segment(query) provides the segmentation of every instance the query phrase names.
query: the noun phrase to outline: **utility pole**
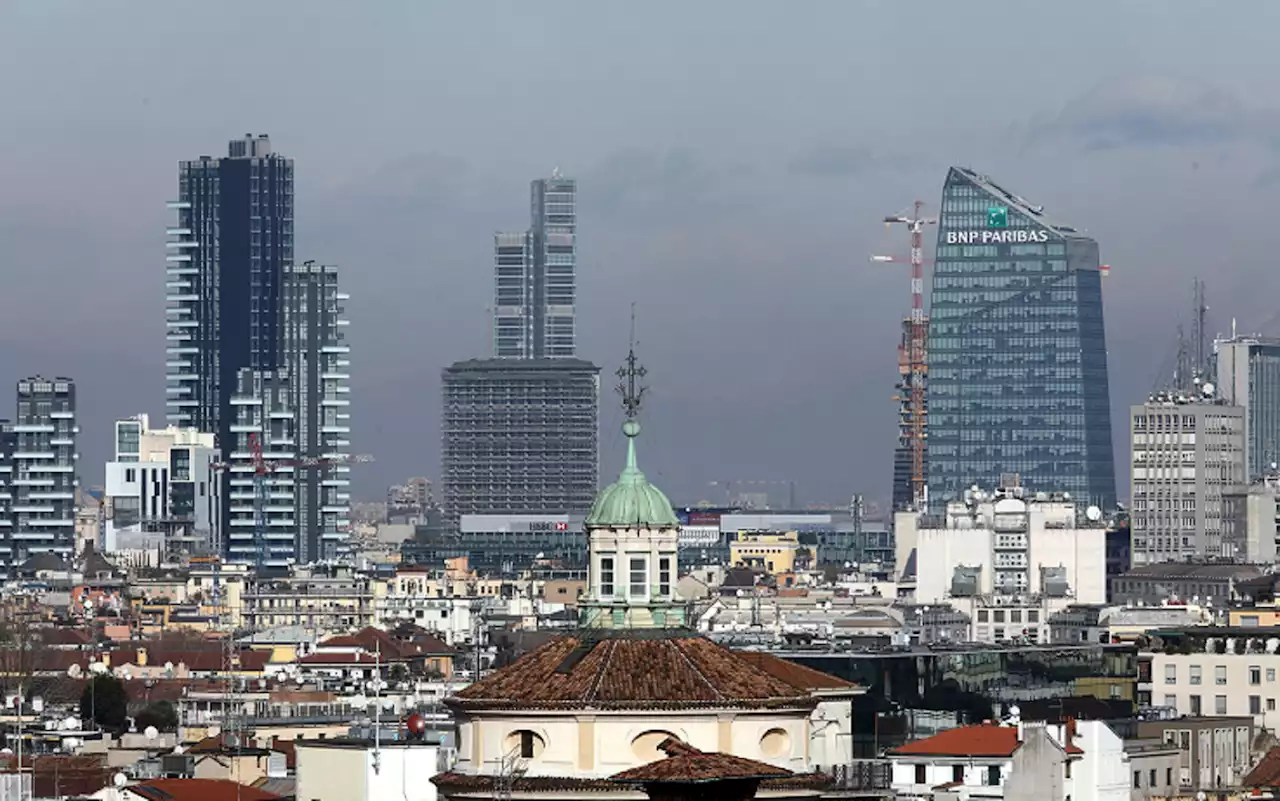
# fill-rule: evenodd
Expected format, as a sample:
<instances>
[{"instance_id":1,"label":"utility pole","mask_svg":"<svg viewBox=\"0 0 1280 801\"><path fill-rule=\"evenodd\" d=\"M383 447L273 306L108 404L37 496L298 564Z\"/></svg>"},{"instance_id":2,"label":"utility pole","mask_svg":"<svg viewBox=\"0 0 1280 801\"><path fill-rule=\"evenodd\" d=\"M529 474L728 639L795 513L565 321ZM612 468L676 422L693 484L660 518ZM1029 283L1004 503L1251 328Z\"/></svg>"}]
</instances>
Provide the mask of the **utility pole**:
<instances>
[{"instance_id":1,"label":"utility pole","mask_svg":"<svg viewBox=\"0 0 1280 801\"><path fill-rule=\"evenodd\" d=\"M925 473L927 425L926 391L927 369L926 351L928 332L928 321L924 313L923 288L923 231L926 225L937 225L938 218L922 216L924 202L915 200L911 214L900 214L884 217L885 226L897 224L906 226L910 234L910 254L907 260L911 268L911 312L905 323L905 340L900 350L900 371L903 376L902 386L905 394L903 435L910 449L911 464L912 505L916 511L923 512L927 506L927 482ZM871 262L903 262L901 258L890 256L871 256Z\"/></svg>"}]
</instances>

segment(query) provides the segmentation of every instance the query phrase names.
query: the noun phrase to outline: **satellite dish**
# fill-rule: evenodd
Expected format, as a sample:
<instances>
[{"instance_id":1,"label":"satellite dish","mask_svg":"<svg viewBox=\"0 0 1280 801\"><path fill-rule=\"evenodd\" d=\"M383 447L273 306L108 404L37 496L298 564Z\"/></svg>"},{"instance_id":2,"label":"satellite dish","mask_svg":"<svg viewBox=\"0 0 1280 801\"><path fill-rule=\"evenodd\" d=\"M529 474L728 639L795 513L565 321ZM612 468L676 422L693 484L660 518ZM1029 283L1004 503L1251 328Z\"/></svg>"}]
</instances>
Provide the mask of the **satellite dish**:
<instances>
[{"instance_id":1,"label":"satellite dish","mask_svg":"<svg viewBox=\"0 0 1280 801\"><path fill-rule=\"evenodd\" d=\"M76 717L72 716L67 718L64 722L66 729L70 731L75 731L81 729L81 721Z\"/></svg>"},{"instance_id":2,"label":"satellite dish","mask_svg":"<svg viewBox=\"0 0 1280 801\"><path fill-rule=\"evenodd\" d=\"M147 726L144 731L144 736L149 740L154 740L158 737L159 733L158 729L154 726Z\"/></svg>"},{"instance_id":3,"label":"satellite dish","mask_svg":"<svg viewBox=\"0 0 1280 801\"><path fill-rule=\"evenodd\" d=\"M172 754L179 755L185 753L185 749L182 745L178 745L174 747Z\"/></svg>"},{"instance_id":4,"label":"satellite dish","mask_svg":"<svg viewBox=\"0 0 1280 801\"><path fill-rule=\"evenodd\" d=\"M112 781L114 786L119 787L124 787L128 781L126 774L119 772L114 775Z\"/></svg>"},{"instance_id":5,"label":"satellite dish","mask_svg":"<svg viewBox=\"0 0 1280 801\"><path fill-rule=\"evenodd\" d=\"M265 689L267 686L267 680L264 678L260 678L257 683L260 689Z\"/></svg>"},{"instance_id":6,"label":"satellite dish","mask_svg":"<svg viewBox=\"0 0 1280 801\"><path fill-rule=\"evenodd\" d=\"M100 675L105 674L108 670L108 669L105 663L95 661L90 663L89 668L92 673Z\"/></svg>"},{"instance_id":7,"label":"satellite dish","mask_svg":"<svg viewBox=\"0 0 1280 801\"><path fill-rule=\"evenodd\" d=\"M80 665L74 663L68 667L67 674L70 678L74 679L78 678L82 675L83 671Z\"/></svg>"},{"instance_id":8,"label":"satellite dish","mask_svg":"<svg viewBox=\"0 0 1280 801\"><path fill-rule=\"evenodd\" d=\"M1102 510L1096 506L1092 505L1087 508L1085 513L1086 517L1089 521L1096 522L1100 521L1102 517Z\"/></svg>"},{"instance_id":9,"label":"satellite dish","mask_svg":"<svg viewBox=\"0 0 1280 801\"><path fill-rule=\"evenodd\" d=\"M357 694L351 698L350 705L357 707L367 707L369 703L369 699L363 694Z\"/></svg>"},{"instance_id":10,"label":"satellite dish","mask_svg":"<svg viewBox=\"0 0 1280 801\"><path fill-rule=\"evenodd\" d=\"M1216 389L1213 383L1209 382L1205 382L1201 388L1202 393L1207 397L1212 396Z\"/></svg>"},{"instance_id":11,"label":"satellite dish","mask_svg":"<svg viewBox=\"0 0 1280 801\"><path fill-rule=\"evenodd\" d=\"M32 700L32 711L38 714L44 710L44 699L40 696L35 696Z\"/></svg>"}]
</instances>

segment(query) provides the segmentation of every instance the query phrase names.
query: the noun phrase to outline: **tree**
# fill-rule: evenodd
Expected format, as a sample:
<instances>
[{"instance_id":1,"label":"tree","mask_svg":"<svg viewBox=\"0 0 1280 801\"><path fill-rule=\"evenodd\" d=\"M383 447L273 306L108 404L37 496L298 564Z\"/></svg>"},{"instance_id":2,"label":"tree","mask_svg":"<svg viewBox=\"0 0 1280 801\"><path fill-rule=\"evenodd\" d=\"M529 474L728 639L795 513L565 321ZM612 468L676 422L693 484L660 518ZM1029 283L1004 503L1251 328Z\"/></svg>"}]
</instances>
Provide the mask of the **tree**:
<instances>
[{"instance_id":1,"label":"tree","mask_svg":"<svg viewBox=\"0 0 1280 801\"><path fill-rule=\"evenodd\" d=\"M127 719L128 693L123 683L117 678L108 674L100 674L94 676L85 688L80 699L80 710L82 719L92 720L103 729L122 730Z\"/></svg>"},{"instance_id":2,"label":"tree","mask_svg":"<svg viewBox=\"0 0 1280 801\"><path fill-rule=\"evenodd\" d=\"M136 718L136 726L138 730L143 731L149 726L153 726L158 730L164 732L177 730L178 724L178 718L177 711L172 703L166 700L161 700L150 703Z\"/></svg>"}]
</instances>

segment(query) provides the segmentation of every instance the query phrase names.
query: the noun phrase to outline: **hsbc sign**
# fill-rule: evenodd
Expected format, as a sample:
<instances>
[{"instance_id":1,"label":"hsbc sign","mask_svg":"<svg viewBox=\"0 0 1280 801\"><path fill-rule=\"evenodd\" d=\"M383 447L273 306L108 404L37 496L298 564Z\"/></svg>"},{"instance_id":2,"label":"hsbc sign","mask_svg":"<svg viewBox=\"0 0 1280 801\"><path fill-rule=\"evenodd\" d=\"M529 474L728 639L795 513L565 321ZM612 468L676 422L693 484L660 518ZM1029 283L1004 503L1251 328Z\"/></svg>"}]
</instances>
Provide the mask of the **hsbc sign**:
<instances>
[{"instance_id":1,"label":"hsbc sign","mask_svg":"<svg viewBox=\"0 0 1280 801\"><path fill-rule=\"evenodd\" d=\"M945 244L998 244L1021 243L1043 243L1049 241L1049 233L1044 230L1020 229L1003 229L999 230L963 231L946 231Z\"/></svg>"}]
</instances>

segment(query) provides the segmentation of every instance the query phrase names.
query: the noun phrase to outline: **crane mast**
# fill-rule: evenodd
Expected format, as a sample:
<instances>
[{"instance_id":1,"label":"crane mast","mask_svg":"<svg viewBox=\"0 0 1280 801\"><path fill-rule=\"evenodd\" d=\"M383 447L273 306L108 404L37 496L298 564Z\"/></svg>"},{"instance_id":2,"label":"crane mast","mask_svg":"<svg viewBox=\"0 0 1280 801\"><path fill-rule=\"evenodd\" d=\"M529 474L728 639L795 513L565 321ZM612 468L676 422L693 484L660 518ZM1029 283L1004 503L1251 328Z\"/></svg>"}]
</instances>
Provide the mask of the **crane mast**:
<instances>
[{"instance_id":1,"label":"crane mast","mask_svg":"<svg viewBox=\"0 0 1280 801\"><path fill-rule=\"evenodd\" d=\"M916 200L911 213L885 216L885 226L905 225L910 233L910 253L907 259L890 256L872 256L872 262L908 262L911 269L911 314L904 322L904 341L900 350L900 368L904 397L900 398L904 408L903 436L909 449L912 508L923 513L927 506L926 454L927 444L927 354L928 320L924 311L924 252L923 233L925 226L938 224L937 218L923 217L924 202Z\"/></svg>"}]
</instances>

